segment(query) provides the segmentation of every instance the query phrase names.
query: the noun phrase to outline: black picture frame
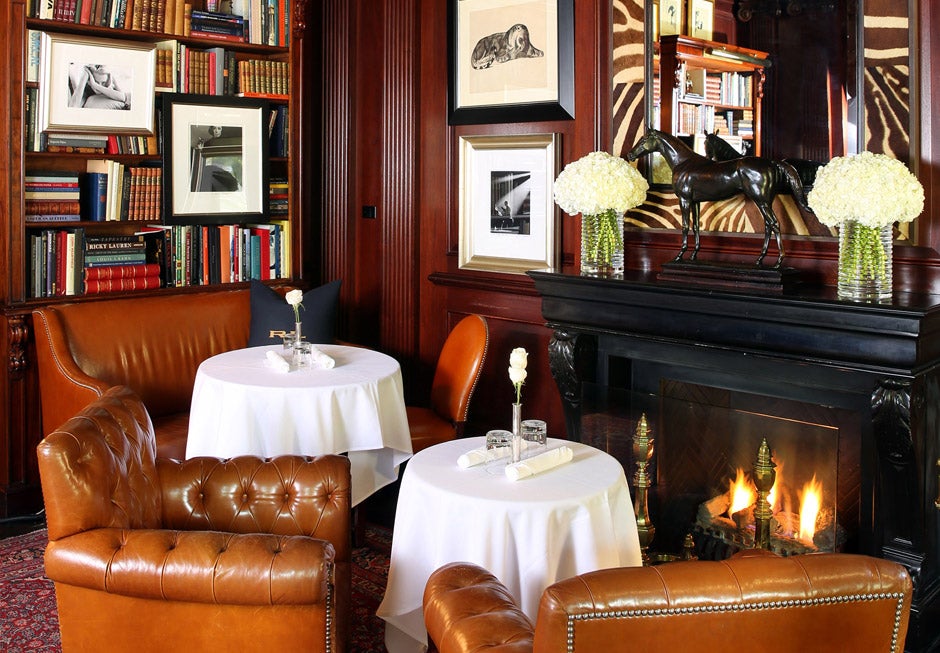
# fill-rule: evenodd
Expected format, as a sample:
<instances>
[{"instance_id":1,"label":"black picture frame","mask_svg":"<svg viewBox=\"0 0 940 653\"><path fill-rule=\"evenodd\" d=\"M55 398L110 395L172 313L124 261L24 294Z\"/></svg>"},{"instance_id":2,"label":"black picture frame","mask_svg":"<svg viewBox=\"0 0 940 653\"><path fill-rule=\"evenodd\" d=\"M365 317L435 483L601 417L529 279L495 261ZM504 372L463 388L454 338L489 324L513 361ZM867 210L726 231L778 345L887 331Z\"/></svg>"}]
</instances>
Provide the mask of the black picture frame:
<instances>
[{"instance_id":1,"label":"black picture frame","mask_svg":"<svg viewBox=\"0 0 940 653\"><path fill-rule=\"evenodd\" d=\"M265 222L269 219L269 128L271 107L265 99L191 94L164 94L162 98L161 117L164 171L163 177L164 223L169 225L184 224L233 224Z\"/></svg>"},{"instance_id":2,"label":"black picture frame","mask_svg":"<svg viewBox=\"0 0 940 653\"><path fill-rule=\"evenodd\" d=\"M574 119L574 0L449 0L448 11L449 125L525 122ZM544 87L523 91L503 91L499 98L498 81L487 91L472 93L464 89L471 83L509 64L517 69L504 74L515 80L529 77L518 70L527 60L533 62L539 58L550 82ZM500 56L507 56L506 49L500 50L500 44L505 45L509 32L523 25L527 41L530 33L526 22L534 16L550 15L553 5L555 9L555 35L551 34L550 20L545 20L546 28L532 29L532 36L538 34L549 40L554 36L553 48L529 41L543 56L513 56L502 62ZM475 27L460 17L475 11L488 20L474 21ZM507 32L499 32L504 24Z\"/></svg>"}]
</instances>

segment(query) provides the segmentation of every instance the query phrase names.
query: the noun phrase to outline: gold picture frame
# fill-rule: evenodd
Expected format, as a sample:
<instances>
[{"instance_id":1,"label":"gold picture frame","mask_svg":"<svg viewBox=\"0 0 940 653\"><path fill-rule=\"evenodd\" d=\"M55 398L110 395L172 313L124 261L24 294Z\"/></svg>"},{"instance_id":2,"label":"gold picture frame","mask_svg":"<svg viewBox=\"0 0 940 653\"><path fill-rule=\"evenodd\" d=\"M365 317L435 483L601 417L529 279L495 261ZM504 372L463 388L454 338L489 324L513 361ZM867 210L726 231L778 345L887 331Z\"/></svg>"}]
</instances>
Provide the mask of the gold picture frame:
<instances>
[{"instance_id":1,"label":"gold picture frame","mask_svg":"<svg viewBox=\"0 0 940 653\"><path fill-rule=\"evenodd\" d=\"M713 0L690 0L690 9L689 24L690 36L708 41L711 41L713 37L714 17L714 4Z\"/></svg>"},{"instance_id":2,"label":"gold picture frame","mask_svg":"<svg viewBox=\"0 0 940 653\"><path fill-rule=\"evenodd\" d=\"M555 133L497 136L462 136L459 140L459 268L464 269L523 274L529 270L556 267L559 255L559 221L553 198L553 183L559 169L560 135Z\"/></svg>"},{"instance_id":3,"label":"gold picture frame","mask_svg":"<svg viewBox=\"0 0 940 653\"><path fill-rule=\"evenodd\" d=\"M683 32L685 3L684 0L660 0L659 15L659 36L679 35Z\"/></svg>"}]
</instances>

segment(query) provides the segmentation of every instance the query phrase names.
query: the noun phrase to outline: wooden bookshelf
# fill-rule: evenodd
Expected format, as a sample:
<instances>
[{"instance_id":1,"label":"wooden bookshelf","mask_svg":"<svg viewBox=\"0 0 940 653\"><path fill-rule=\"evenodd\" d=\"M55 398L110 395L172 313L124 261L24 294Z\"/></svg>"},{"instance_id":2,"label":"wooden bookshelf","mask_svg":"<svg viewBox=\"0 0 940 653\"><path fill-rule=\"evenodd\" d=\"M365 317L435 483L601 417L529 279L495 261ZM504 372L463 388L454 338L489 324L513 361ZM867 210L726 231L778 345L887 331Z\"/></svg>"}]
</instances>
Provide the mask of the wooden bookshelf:
<instances>
[{"instance_id":1,"label":"wooden bookshelf","mask_svg":"<svg viewBox=\"0 0 940 653\"><path fill-rule=\"evenodd\" d=\"M242 41L232 35L194 36L176 13L184 3L178 0L107 0L119 9L108 24L85 24L77 12L87 2L93 7L105 0L4 0L0 9L0 29L4 35L2 47L8 72L1 76L0 124L8 140L0 151L0 165L7 173L0 180L4 211L0 212L0 263L5 271L0 291L1 339L8 369L0 377L0 498L0 517L28 512L41 507L34 448L43 435L39 409L38 378L32 346L31 310L57 302L100 301L103 297L176 293L247 286L248 276L217 284L207 283L211 276L192 274L193 283L175 287L163 287L103 294L36 296L33 274L35 236L45 231L79 230L88 235L130 236L146 225L164 226L162 205L144 221L123 219L105 221L34 219L27 213L26 178L52 172L84 174L91 160L111 160L127 168L147 167L160 169L166 178L159 111L164 93L180 88L155 88L154 133L135 137L120 133L121 149L110 151L50 152L40 150L29 137L36 107L27 107L27 96L35 101L45 82L38 76L29 34L36 31L74 40L100 42L118 41L166 48L178 45L192 52L229 52L229 75L237 78L239 67L257 75L272 71L278 75L277 82L242 90L230 85L225 92L264 100L266 109L281 111L277 119L283 130L278 152L273 149L263 165L270 180L277 180L278 210L266 212L264 219L234 219L233 224L278 223L292 249L285 253L280 275L269 280L270 284L303 284L304 264L301 247L306 236L302 210L304 148L311 147L302 118L305 99L290 89L304 87L305 38L308 34L306 1L280 0L274 4L276 25L270 38L253 33ZM166 12L173 3L172 28L169 13L136 26L128 13L123 23L117 18L123 1L130 12L135 5ZM50 19L40 15L40 2L49 2L51 10L63 12ZM192 0L192 10L207 11L210 0ZM198 95L208 102L225 102L226 96ZM262 201L267 205L270 190L263 188ZM254 0L243 0L241 4L251 10Z\"/></svg>"},{"instance_id":2,"label":"wooden bookshelf","mask_svg":"<svg viewBox=\"0 0 940 653\"><path fill-rule=\"evenodd\" d=\"M751 143L751 153L760 156L761 115L762 88L769 63L766 52L679 35L661 36L655 58L658 83L654 98L654 116L658 116L658 128L678 136L689 137L690 143L696 134L718 130L720 135L740 137L743 141Z\"/></svg>"}]
</instances>

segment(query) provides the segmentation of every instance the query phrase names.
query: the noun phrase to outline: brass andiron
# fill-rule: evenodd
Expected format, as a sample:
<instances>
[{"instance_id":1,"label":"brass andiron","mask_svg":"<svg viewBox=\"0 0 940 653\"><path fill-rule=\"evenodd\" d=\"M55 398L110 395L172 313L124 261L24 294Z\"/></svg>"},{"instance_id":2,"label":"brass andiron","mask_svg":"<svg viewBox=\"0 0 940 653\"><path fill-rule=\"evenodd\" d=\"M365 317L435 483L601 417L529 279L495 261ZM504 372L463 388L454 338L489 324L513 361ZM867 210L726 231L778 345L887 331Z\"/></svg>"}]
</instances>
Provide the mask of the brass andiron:
<instances>
[{"instance_id":1,"label":"brass andiron","mask_svg":"<svg viewBox=\"0 0 940 653\"><path fill-rule=\"evenodd\" d=\"M754 483L757 490L757 498L754 508L755 530L755 548L770 549L770 523L772 516L772 507L768 500L768 496L773 487L776 474L769 447L765 438L763 438L759 450L757 458L754 464Z\"/></svg>"},{"instance_id":2,"label":"brass andiron","mask_svg":"<svg viewBox=\"0 0 940 653\"><path fill-rule=\"evenodd\" d=\"M644 567L650 563L649 548L655 534L655 529L650 520L647 493L650 483L647 468L654 451L654 440L649 437L650 433L645 413L643 413L637 425L633 441L633 454L637 469L634 480L636 490L634 504L640 546Z\"/></svg>"}]
</instances>

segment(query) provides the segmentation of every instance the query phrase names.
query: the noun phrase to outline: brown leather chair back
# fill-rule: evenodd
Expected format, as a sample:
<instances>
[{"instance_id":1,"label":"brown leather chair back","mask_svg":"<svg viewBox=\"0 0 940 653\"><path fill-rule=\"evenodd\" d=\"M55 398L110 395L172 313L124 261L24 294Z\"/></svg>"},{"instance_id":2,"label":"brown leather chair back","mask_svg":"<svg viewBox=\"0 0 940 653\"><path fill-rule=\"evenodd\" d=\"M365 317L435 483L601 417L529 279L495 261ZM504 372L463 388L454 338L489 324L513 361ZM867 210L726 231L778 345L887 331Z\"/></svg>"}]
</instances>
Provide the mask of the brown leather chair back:
<instances>
[{"instance_id":1,"label":"brown leather chair back","mask_svg":"<svg viewBox=\"0 0 940 653\"><path fill-rule=\"evenodd\" d=\"M424 596L424 617L430 639L440 653L486 652L589 653L612 650L651 653L709 653L742 649L770 653L799 651L828 652L902 653L908 625L912 590L911 578L901 564L863 555L821 553L784 558L762 551L748 551L725 561L676 562L653 567L608 569L580 575L554 584L543 592L535 628L500 581L476 564L453 563L436 570L428 581Z\"/></svg>"},{"instance_id":2,"label":"brown leather chair back","mask_svg":"<svg viewBox=\"0 0 940 653\"><path fill-rule=\"evenodd\" d=\"M140 400L126 388L114 388L84 410L80 418L67 423L77 428L53 430L38 446L38 458L50 542L96 528L153 529L161 527L162 500L155 460L155 442L149 415Z\"/></svg>"},{"instance_id":3,"label":"brown leather chair back","mask_svg":"<svg viewBox=\"0 0 940 653\"><path fill-rule=\"evenodd\" d=\"M459 322L447 337L439 356L431 389L431 408L440 416L454 423L466 422L471 398L482 370L488 346L488 326L485 318L479 315L468 315Z\"/></svg>"}]
</instances>

